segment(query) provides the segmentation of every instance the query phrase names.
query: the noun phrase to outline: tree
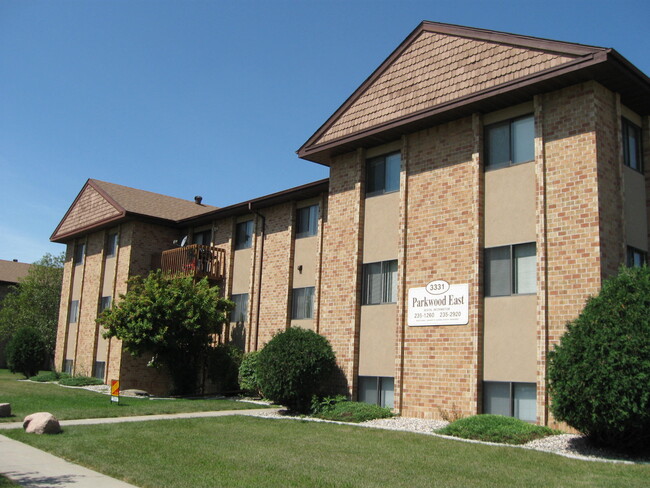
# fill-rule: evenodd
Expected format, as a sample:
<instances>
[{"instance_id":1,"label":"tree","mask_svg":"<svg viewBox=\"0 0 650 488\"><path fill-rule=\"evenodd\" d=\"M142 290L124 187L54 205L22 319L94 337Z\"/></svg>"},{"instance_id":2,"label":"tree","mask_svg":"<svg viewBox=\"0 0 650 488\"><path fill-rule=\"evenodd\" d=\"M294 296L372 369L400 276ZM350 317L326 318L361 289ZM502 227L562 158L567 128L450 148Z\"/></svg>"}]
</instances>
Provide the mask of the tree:
<instances>
[{"instance_id":1,"label":"tree","mask_svg":"<svg viewBox=\"0 0 650 488\"><path fill-rule=\"evenodd\" d=\"M645 266L640 268L622 268L617 276L605 281L598 296L590 298L579 317L567 325L567 330L554 350L549 353L549 382L552 398L551 410L556 419L563 421L585 434L595 443L621 448L647 447L650 440L650 268Z\"/></svg>"},{"instance_id":2,"label":"tree","mask_svg":"<svg viewBox=\"0 0 650 488\"><path fill-rule=\"evenodd\" d=\"M54 256L48 253L30 267L28 274L5 298L0 305L0 342L7 340L18 330L27 327L35 329L40 335L45 349L46 356L52 364L54 357L63 272L64 254Z\"/></svg>"},{"instance_id":3,"label":"tree","mask_svg":"<svg viewBox=\"0 0 650 488\"><path fill-rule=\"evenodd\" d=\"M275 402L286 406L290 409L302 413L307 413L310 409L312 397L332 393L331 380L336 368L336 362L335 355L327 339L313 331L296 327L292 327L274 335L267 345L260 351L257 367L257 377L264 396Z\"/></svg>"},{"instance_id":4,"label":"tree","mask_svg":"<svg viewBox=\"0 0 650 488\"><path fill-rule=\"evenodd\" d=\"M37 374L44 361L46 351L44 345L40 332L34 328L28 327L22 327L15 332L8 344L6 349L7 357L7 361L10 371L14 373L19 372L28 378Z\"/></svg>"},{"instance_id":5,"label":"tree","mask_svg":"<svg viewBox=\"0 0 650 488\"><path fill-rule=\"evenodd\" d=\"M202 366L215 334L219 333L222 325L227 319L227 312L233 308L232 302L219 296L219 287L209 285L206 279L196 282L191 277L167 277L159 270L150 273L146 278L137 276L129 279L128 290L112 308L104 311L97 320L106 330L103 334L105 338L115 337L121 340L124 348L135 357L150 353L153 357L149 364L154 367L163 366L170 372L174 394L191 394L196 392Z\"/></svg>"}]
</instances>

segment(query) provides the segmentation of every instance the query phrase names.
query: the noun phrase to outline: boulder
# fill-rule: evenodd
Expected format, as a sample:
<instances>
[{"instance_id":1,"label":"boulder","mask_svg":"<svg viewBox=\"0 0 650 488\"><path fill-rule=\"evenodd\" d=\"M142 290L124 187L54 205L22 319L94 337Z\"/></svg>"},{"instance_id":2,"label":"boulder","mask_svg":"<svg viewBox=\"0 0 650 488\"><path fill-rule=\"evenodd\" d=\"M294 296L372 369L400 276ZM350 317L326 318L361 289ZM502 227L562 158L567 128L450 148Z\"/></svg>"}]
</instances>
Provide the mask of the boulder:
<instances>
[{"instance_id":1,"label":"boulder","mask_svg":"<svg viewBox=\"0 0 650 488\"><path fill-rule=\"evenodd\" d=\"M48 412L38 412L25 417L23 423L23 427L26 433L45 434L56 434L62 432L58 419Z\"/></svg>"},{"instance_id":2,"label":"boulder","mask_svg":"<svg viewBox=\"0 0 650 488\"><path fill-rule=\"evenodd\" d=\"M11 415L11 404L9 403L0 403L0 417L10 417Z\"/></svg>"}]
</instances>

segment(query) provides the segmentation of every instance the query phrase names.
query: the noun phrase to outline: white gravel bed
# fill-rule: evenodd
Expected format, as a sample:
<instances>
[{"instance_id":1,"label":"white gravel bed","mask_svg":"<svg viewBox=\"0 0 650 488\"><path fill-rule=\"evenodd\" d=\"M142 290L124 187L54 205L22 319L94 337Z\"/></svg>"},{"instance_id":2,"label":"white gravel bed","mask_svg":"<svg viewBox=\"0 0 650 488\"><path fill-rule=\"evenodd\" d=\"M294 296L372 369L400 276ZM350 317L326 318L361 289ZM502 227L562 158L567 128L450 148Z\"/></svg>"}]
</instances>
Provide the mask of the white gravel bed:
<instances>
[{"instance_id":1,"label":"white gravel bed","mask_svg":"<svg viewBox=\"0 0 650 488\"><path fill-rule=\"evenodd\" d=\"M588 445L584 436L573 434L564 434L545 437L520 446L484 442L464 439L437 434L433 432L448 425L447 421L400 417L394 417L386 419L377 419L353 425L365 427L411 432L436 436L458 441L489 445L506 446L516 448L531 449L555 454L576 459L591 461L627 463L637 463L650 464L650 458L638 458L626 457L618 453L614 453L605 449L601 449ZM319 419L314 419L307 417L292 417L273 410L254 415L258 417L284 419L295 419L311 421L328 422L340 424L348 424L343 422L335 422Z\"/></svg>"}]
</instances>

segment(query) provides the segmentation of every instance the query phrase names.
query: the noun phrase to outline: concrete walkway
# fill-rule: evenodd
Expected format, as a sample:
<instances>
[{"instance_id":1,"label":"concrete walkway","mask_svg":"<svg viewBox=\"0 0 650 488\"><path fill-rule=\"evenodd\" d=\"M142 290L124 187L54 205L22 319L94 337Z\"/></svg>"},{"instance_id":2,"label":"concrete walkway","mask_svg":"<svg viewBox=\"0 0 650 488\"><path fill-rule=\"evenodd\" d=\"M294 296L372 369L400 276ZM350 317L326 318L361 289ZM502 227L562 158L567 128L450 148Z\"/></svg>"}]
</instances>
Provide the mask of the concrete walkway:
<instances>
[{"instance_id":1,"label":"concrete walkway","mask_svg":"<svg viewBox=\"0 0 650 488\"><path fill-rule=\"evenodd\" d=\"M25 444L0 435L0 473L25 487L42 488L135 488L134 486L67 461ZM274 409L250 409L248 410L237 410L183 413L163 415L70 420L60 421L61 426L84 425L192 418L218 417L232 415L255 415L261 412L267 412ZM22 422L0 423L0 430L22 428Z\"/></svg>"}]
</instances>

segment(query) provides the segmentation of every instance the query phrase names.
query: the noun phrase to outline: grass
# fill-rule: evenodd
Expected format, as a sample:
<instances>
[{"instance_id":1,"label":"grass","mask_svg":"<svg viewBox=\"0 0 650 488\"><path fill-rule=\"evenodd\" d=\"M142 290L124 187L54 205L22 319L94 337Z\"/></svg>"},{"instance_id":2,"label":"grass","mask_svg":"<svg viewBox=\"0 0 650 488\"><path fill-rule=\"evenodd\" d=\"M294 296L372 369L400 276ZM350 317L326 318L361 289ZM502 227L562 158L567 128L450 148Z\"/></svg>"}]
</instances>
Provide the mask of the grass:
<instances>
[{"instance_id":1,"label":"grass","mask_svg":"<svg viewBox=\"0 0 650 488\"><path fill-rule=\"evenodd\" d=\"M0 488L17 487L21 486L20 485L0 474Z\"/></svg>"},{"instance_id":2,"label":"grass","mask_svg":"<svg viewBox=\"0 0 650 488\"><path fill-rule=\"evenodd\" d=\"M201 399L152 400L136 398L120 397L119 404L111 403L109 395L104 395L81 389L67 388L53 384L18 381L23 375L9 373L7 370L0 370L0 403L11 403L13 417L0 418L0 422L11 422L20 421L26 416L35 412L46 411L51 413L61 420L72 419L161 414L188 412L260 408L260 405L251 404L227 400Z\"/></svg>"},{"instance_id":3,"label":"grass","mask_svg":"<svg viewBox=\"0 0 650 488\"><path fill-rule=\"evenodd\" d=\"M546 427L530 424L515 418L496 415L483 414L460 419L437 431L437 433L461 438L508 444L523 444L547 436L562 433Z\"/></svg>"},{"instance_id":4,"label":"grass","mask_svg":"<svg viewBox=\"0 0 650 488\"><path fill-rule=\"evenodd\" d=\"M144 488L227 487L392 487L499 487L503 486L532 487L645 487L650 476L650 466L584 462L530 450L470 444L430 436L344 425L294 420L276 420L233 416L220 418L175 420L121 424L66 427L63 434L52 436L33 436L14 429L5 435Z\"/></svg>"}]
</instances>

